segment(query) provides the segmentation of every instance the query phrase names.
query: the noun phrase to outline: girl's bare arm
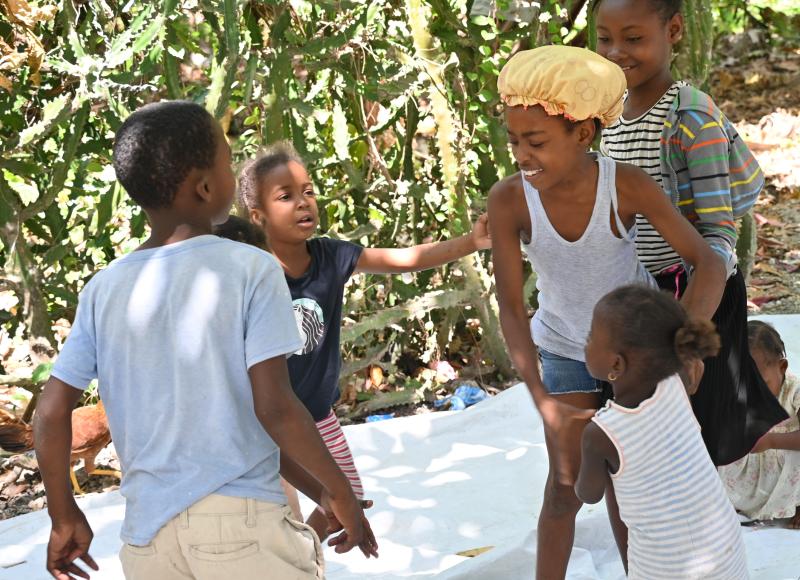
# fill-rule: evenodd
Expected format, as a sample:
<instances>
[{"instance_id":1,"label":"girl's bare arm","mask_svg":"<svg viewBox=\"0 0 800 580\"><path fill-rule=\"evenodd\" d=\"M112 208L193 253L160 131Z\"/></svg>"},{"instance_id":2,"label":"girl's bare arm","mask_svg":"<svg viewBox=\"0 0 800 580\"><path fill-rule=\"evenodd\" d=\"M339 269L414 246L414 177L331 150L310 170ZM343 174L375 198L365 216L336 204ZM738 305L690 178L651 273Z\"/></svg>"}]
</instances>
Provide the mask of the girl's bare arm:
<instances>
[{"instance_id":1,"label":"girl's bare arm","mask_svg":"<svg viewBox=\"0 0 800 580\"><path fill-rule=\"evenodd\" d=\"M475 223L471 232L462 236L448 240L417 245L406 248L364 248L356 266L356 271L377 274L392 274L419 271L437 267L456 260L480 250L491 248L491 241L488 234L488 217L483 213Z\"/></svg>"},{"instance_id":2,"label":"girl's bare arm","mask_svg":"<svg viewBox=\"0 0 800 580\"><path fill-rule=\"evenodd\" d=\"M618 468L619 463L618 454L612 442L597 424L590 422L584 430L582 437L582 454L580 470L575 487L576 494L582 502L594 504L600 501L604 497L609 470L609 465L613 464Z\"/></svg>"},{"instance_id":3,"label":"girl's bare arm","mask_svg":"<svg viewBox=\"0 0 800 580\"><path fill-rule=\"evenodd\" d=\"M617 164L617 188L620 195L620 213L643 215L692 269L689 282L681 301L690 316L710 320L716 311L722 298L726 282L726 269L721 259L711 248L690 222L681 215L672 205L658 184L641 169L627 164Z\"/></svg>"},{"instance_id":4,"label":"girl's bare arm","mask_svg":"<svg viewBox=\"0 0 800 580\"><path fill-rule=\"evenodd\" d=\"M523 266L520 242L520 233L526 229L530 231L530 225L523 223L530 220L526 210L521 205L512 184L505 180L495 185L490 192L488 203L489 225L492 232L492 255L502 330L513 364L530 391L537 406L546 395L538 369L537 350L530 333L529 322L523 296Z\"/></svg>"}]
</instances>

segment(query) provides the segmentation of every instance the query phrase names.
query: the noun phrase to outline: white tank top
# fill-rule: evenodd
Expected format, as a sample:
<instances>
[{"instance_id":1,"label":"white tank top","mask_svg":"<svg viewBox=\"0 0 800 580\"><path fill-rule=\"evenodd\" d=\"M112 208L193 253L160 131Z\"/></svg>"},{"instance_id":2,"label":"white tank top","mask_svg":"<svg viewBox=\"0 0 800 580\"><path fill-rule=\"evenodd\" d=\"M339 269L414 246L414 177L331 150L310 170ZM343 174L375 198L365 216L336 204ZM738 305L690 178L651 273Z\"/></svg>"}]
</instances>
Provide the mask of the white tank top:
<instances>
[{"instance_id":1,"label":"white tank top","mask_svg":"<svg viewBox=\"0 0 800 580\"><path fill-rule=\"evenodd\" d=\"M638 260L635 247L636 227L627 232L617 214L616 164L612 159L598 156L599 172L595 204L588 226L580 238L573 242L566 241L551 224L542 204L538 191L521 176L531 222L531 241L521 244L536 271L539 307L530 323L534 344L552 353L575 360L585 361L584 348L590 327L594 307L601 298L614 289L628 284L639 283L655 288L655 281ZM621 238L615 235L610 224L612 213Z\"/></svg>"},{"instance_id":2,"label":"white tank top","mask_svg":"<svg viewBox=\"0 0 800 580\"><path fill-rule=\"evenodd\" d=\"M628 562L630 579L653 580L699 579L740 580L748 578L744 547L738 519L707 451L683 384L675 374L659 383L653 396L631 409L609 402L593 418L614 444L619 456L619 469L611 476L622 519L629 528Z\"/></svg>"}]
</instances>

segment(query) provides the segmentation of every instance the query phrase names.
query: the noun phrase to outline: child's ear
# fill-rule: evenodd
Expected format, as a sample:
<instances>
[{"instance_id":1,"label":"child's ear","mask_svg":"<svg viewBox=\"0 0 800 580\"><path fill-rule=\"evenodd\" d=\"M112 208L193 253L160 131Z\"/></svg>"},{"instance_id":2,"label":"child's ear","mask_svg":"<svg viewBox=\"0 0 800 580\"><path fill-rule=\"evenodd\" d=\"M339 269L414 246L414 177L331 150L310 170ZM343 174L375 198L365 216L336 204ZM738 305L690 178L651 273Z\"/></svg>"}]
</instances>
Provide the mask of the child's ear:
<instances>
[{"instance_id":1,"label":"child's ear","mask_svg":"<svg viewBox=\"0 0 800 580\"><path fill-rule=\"evenodd\" d=\"M196 187L195 192L202 201L207 202L211 201L212 198L211 187L208 177L204 175L197 183Z\"/></svg>"},{"instance_id":2,"label":"child's ear","mask_svg":"<svg viewBox=\"0 0 800 580\"><path fill-rule=\"evenodd\" d=\"M588 147L593 143L596 131L594 120L590 118L582 122L579 127L579 138L581 145Z\"/></svg>"},{"instance_id":3,"label":"child's ear","mask_svg":"<svg viewBox=\"0 0 800 580\"><path fill-rule=\"evenodd\" d=\"M785 381L786 375L788 368L788 361L786 358L782 358L779 362L779 369L781 373L782 378L781 383L781 385L783 385Z\"/></svg>"},{"instance_id":4,"label":"child's ear","mask_svg":"<svg viewBox=\"0 0 800 580\"><path fill-rule=\"evenodd\" d=\"M682 39L684 30L684 16L679 12L672 17L668 23L669 40L673 45L678 43Z\"/></svg>"},{"instance_id":5,"label":"child's ear","mask_svg":"<svg viewBox=\"0 0 800 580\"><path fill-rule=\"evenodd\" d=\"M615 355L614 360L612 364L612 370L616 375L621 376L626 372L627 368L627 360L623 354L620 353Z\"/></svg>"},{"instance_id":6,"label":"child's ear","mask_svg":"<svg viewBox=\"0 0 800 580\"><path fill-rule=\"evenodd\" d=\"M258 209L250 209L249 214L250 222L261 227L265 226L265 218L262 212Z\"/></svg>"}]
</instances>

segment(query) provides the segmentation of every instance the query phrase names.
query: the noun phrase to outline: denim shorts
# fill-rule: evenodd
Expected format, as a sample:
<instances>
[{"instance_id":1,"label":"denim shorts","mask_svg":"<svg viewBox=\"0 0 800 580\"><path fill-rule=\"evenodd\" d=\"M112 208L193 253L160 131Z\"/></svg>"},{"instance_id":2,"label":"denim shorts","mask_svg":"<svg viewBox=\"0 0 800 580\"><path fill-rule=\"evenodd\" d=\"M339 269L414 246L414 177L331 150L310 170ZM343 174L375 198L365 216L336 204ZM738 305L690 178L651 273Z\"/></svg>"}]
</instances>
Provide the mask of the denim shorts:
<instances>
[{"instance_id":1,"label":"denim shorts","mask_svg":"<svg viewBox=\"0 0 800 580\"><path fill-rule=\"evenodd\" d=\"M542 380L548 393L552 394L589 393L603 392L603 382L596 379L590 375L584 362L560 356L539 348L538 350L542 368Z\"/></svg>"}]
</instances>

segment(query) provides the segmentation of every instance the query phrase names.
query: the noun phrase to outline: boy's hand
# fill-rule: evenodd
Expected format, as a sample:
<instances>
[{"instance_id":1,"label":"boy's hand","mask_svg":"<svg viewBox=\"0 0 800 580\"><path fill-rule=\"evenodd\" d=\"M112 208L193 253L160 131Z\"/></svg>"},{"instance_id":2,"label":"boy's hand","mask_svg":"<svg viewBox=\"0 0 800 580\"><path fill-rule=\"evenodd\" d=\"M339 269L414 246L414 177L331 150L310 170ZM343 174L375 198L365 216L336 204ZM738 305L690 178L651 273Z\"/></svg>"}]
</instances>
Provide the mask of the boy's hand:
<instances>
[{"instance_id":1,"label":"boy's hand","mask_svg":"<svg viewBox=\"0 0 800 580\"><path fill-rule=\"evenodd\" d=\"M328 518L329 531L333 533L342 530L339 534L328 539L328 545L335 547L336 553L344 553L349 551L357 545L366 558L378 556L378 545L373 532L363 510L372 506L372 502L368 500L354 503L349 497L345 500L335 500L324 490L321 499L321 506Z\"/></svg>"},{"instance_id":2,"label":"boy's hand","mask_svg":"<svg viewBox=\"0 0 800 580\"><path fill-rule=\"evenodd\" d=\"M471 234L477 250L481 250L490 249L492 246L487 213L483 213L478 219L473 226Z\"/></svg>"},{"instance_id":3,"label":"boy's hand","mask_svg":"<svg viewBox=\"0 0 800 580\"><path fill-rule=\"evenodd\" d=\"M88 552L89 547L93 538L93 533L84 514L78 509L67 518L60 521L54 519L47 549L47 570L56 580L72 580L77 577L88 579L89 574L77 566L74 561L79 558L92 569L96 571L99 567Z\"/></svg>"}]
</instances>

